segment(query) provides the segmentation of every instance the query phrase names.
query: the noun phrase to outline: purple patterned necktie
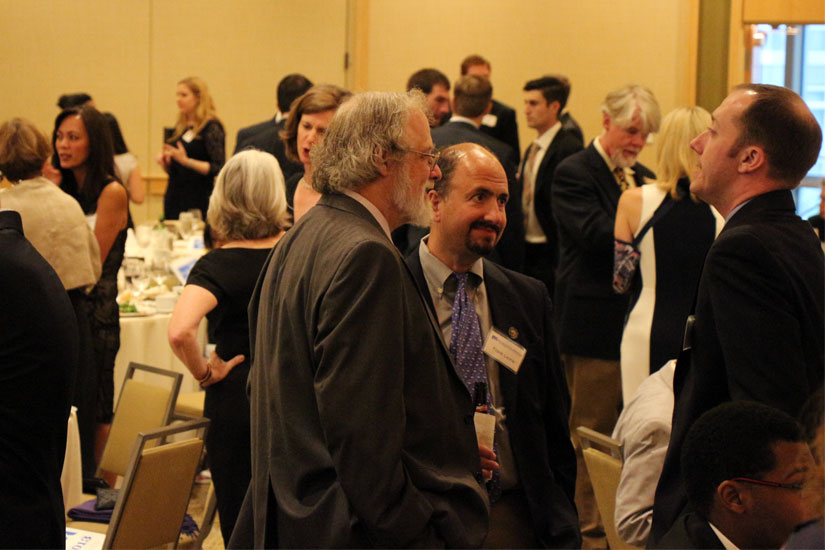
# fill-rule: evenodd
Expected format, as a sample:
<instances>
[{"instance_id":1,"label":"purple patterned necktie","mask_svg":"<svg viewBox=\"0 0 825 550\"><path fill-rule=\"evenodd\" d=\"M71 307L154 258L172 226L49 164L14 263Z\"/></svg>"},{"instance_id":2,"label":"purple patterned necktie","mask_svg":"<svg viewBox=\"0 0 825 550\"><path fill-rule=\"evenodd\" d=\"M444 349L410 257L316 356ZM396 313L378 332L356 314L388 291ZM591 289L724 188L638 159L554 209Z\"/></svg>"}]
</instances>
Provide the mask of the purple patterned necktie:
<instances>
[{"instance_id":1,"label":"purple patterned necktie","mask_svg":"<svg viewBox=\"0 0 825 550\"><path fill-rule=\"evenodd\" d=\"M493 414L491 397L488 384L486 363L482 350L482 340L479 322L474 305L467 292L469 273L454 273L453 274L458 283L456 293L453 301L451 322L452 334L450 344L450 351L454 358L458 372L468 390L475 400L477 405L482 401L475 396L476 384L483 383L486 390L486 395L483 400L488 414ZM499 474L497 470L488 484L488 490L491 500L496 500L500 492ZM494 453L498 450L494 447Z\"/></svg>"}]
</instances>

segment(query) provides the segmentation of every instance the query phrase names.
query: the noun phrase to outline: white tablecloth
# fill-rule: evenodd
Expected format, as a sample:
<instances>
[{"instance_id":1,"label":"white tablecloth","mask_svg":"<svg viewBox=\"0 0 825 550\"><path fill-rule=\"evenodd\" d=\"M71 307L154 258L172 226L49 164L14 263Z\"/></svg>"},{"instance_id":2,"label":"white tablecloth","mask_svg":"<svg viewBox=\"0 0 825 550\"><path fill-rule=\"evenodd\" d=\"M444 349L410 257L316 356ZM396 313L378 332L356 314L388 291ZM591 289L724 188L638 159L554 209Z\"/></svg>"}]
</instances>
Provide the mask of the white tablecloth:
<instances>
[{"instance_id":1,"label":"white tablecloth","mask_svg":"<svg viewBox=\"0 0 825 550\"><path fill-rule=\"evenodd\" d=\"M77 419L77 408L72 405L70 416L68 420L67 439L63 468L61 476L61 481L65 511L67 512L70 508L83 502L82 485L82 468L79 433Z\"/></svg>"},{"instance_id":2,"label":"white tablecloth","mask_svg":"<svg viewBox=\"0 0 825 550\"><path fill-rule=\"evenodd\" d=\"M120 349L116 357L114 377L115 401L119 395L129 362L134 362L182 373L183 377L181 389L181 393L197 391L200 387L183 363L174 355L169 344L167 334L168 324L171 317L171 313L161 313L153 315L140 317L120 317ZM206 342L206 320L200 324L198 339L202 349Z\"/></svg>"}]
</instances>

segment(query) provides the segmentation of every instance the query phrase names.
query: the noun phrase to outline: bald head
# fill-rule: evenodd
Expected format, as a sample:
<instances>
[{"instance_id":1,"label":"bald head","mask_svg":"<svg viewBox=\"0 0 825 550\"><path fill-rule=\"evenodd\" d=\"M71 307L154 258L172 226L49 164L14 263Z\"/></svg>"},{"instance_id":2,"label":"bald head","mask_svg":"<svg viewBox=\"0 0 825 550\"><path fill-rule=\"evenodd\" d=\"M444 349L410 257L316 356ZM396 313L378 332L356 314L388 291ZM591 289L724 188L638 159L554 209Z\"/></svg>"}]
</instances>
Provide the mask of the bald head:
<instances>
[{"instance_id":1,"label":"bald head","mask_svg":"<svg viewBox=\"0 0 825 550\"><path fill-rule=\"evenodd\" d=\"M787 88L761 84L744 84L736 87L734 93L739 92L743 94L750 100L738 119L741 133L731 152L735 153L745 146L760 146L764 151L769 164L768 177L783 182L785 187L794 188L817 161L822 142L822 130L808 107L799 95Z\"/></svg>"},{"instance_id":2,"label":"bald head","mask_svg":"<svg viewBox=\"0 0 825 550\"><path fill-rule=\"evenodd\" d=\"M490 253L497 243L506 225L505 207L509 197L506 173L498 160L491 152L477 144L465 143L449 147L443 150L439 161L442 177L428 194L433 211L433 215L428 247L435 256L454 271L461 272L468 270L477 259Z\"/></svg>"}]
</instances>

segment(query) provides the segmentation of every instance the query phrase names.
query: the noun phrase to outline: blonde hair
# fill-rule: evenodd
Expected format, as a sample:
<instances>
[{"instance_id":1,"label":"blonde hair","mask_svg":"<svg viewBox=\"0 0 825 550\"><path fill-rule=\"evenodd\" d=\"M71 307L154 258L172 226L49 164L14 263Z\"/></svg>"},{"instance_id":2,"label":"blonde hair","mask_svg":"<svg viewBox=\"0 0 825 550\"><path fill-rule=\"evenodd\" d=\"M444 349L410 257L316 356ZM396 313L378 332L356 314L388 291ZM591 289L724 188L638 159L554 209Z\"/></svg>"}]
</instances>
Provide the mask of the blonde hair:
<instances>
[{"instance_id":1,"label":"blonde hair","mask_svg":"<svg viewBox=\"0 0 825 550\"><path fill-rule=\"evenodd\" d=\"M11 182L16 182L32 178L41 174L43 165L51 154L52 148L44 134L30 121L20 118L14 118L0 125L0 171L5 178Z\"/></svg>"},{"instance_id":2,"label":"blonde hair","mask_svg":"<svg viewBox=\"0 0 825 550\"><path fill-rule=\"evenodd\" d=\"M670 193L672 197L676 199L681 198L677 189L678 180L683 177L690 177L697 167L699 156L690 146L691 141L708 128L711 123L711 115L703 108L695 106L693 107L679 107L670 112L664 117L655 148L657 163L657 185Z\"/></svg>"},{"instance_id":3,"label":"blonde hair","mask_svg":"<svg viewBox=\"0 0 825 550\"><path fill-rule=\"evenodd\" d=\"M216 114L215 106L206 84L201 78L192 76L183 79L178 82L178 85L183 84L188 88L198 100L198 104L195 110L193 131L197 136L210 120L219 120ZM185 115L181 112L178 117L172 137L167 141L172 144L185 133L189 127Z\"/></svg>"},{"instance_id":4,"label":"blonde hair","mask_svg":"<svg viewBox=\"0 0 825 550\"><path fill-rule=\"evenodd\" d=\"M278 162L272 154L251 149L240 152L229 159L216 178L207 213L207 221L213 229L219 240L249 240L266 238L276 235L288 226L287 204L284 179Z\"/></svg>"}]
</instances>

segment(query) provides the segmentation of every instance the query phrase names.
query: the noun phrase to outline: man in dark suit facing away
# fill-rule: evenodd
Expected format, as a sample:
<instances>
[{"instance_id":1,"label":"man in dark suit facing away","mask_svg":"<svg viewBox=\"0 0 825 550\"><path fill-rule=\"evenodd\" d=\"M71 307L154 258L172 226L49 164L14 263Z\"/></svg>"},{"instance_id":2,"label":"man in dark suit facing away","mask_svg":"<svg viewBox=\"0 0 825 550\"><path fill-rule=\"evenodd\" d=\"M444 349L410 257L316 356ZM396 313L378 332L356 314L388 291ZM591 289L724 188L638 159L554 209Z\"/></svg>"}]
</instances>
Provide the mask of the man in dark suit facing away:
<instances>
[{"instance_id":1,"label":"man in dark suit facing away","mask_svg":"<svg viewBox=\"0 0 825 550\"><path fill-rule=\"evenodd\" d=\"M508 180L510 199L507 205L507 212L510 223L497 246L491 259L511 269L521 271L524 259L523 227L520 203L520 190L516 181L517 154L509 145L496 139L481 131L482 119L490 112L493 89L488 79L483 77L471 75L460 78L454 85L453 114L448 123L432 131L433 140L437 147L441 148L461 143L474 143L484 146L492 152L503 166Z\"/></svg>"},{"instance_id":2,"label":"man in dark suit facing away","mask_svg":"<svg viewBox=\"0 0 825 550\"><path fill-rule=\"evenodd\" d=\"M580 548L581 543L575 506L573 502L576 472L575 459L567 425L569 399L553 331L549 294L542 283L486 260L507 223L505 207L509 195L506 174L494 155L479 145L466 143L444 149L439 163L443 176L428 193L434 214L429 236L407 259L413 275L454 354L458 371L464 373L464 361L474 353L479 359L478 376L490 391L490 406L495 416L494 440L500 467L498 478L489 484L492 501L489 532L484 548ZM460 276L467 277L465 292L473 303L469 321L477 324L477 338L471 352L461 345L463 329L454 330L464 314L455 312L459 298L456 284ZM527 350L521 360L491 350L483 357L481 343L494 335L507 347ZM464 374L468 392L474 390Z\"/></svg>"},{"instance_id":3,"label":"man in dark suit facing away","mask_svg":"<svg viewBox=\"0 0 825 550\"><path fill-rule=\"evenodd\" d=\"M484 117L481 128L485 133L507 144L515 151L517 164L519 160L520 148L516 113L514 109L498 101L493 98L491 109ZM461 76L474 75L480 76L490 79L491 71L491 66L489 61L479 55L470 55L463 60L460 67Z\"/></svg>"},{"instance_id":4,"label":"man in dark suit facing away","mask_svg":"<svg viewBox=\"0 0 825 550\"><path fill-rule=\"evenodd\" d=\"M684 347L677 360L674 381L675 404L670 442L655 497L651 540L658 541L673 524L688 503L679 474L682 448L688 429L702 413L722 402L744 400L761 402L795 416L806 399L822 385L825 348L825 325L823 321L825 264L818 239L807 222L798 217L791 192L817 160L822 142L822 130L801 97L784 87L748 84L737 87L714 112L712 126L690 144L699 155L699 177L692 179L691 191L717 209L727 222L707 254L697 292L694 311L685 328Z\"/></svg>"},{"instance_id":5,"label":"man in dark suit facing away","mask_svg":"<svg viewBox=\"0 0 825 550\"><path fill-rule=\"evenodd\" d=\"M277 93L278 111L272 119L243 128L237 133L235 153L250 147L267 152L274 155L278 161L286 182L294 173L303 171L303 166L299 163L295 163L287 159L285 152L285 147L279 135L285 124L292 102L308 90L313 85L305 76L296 73L288 75L281 80L278 86Z\"/></svg>"}]
</instances>

